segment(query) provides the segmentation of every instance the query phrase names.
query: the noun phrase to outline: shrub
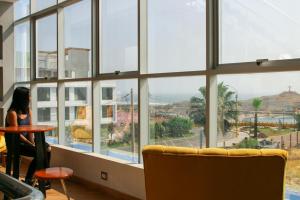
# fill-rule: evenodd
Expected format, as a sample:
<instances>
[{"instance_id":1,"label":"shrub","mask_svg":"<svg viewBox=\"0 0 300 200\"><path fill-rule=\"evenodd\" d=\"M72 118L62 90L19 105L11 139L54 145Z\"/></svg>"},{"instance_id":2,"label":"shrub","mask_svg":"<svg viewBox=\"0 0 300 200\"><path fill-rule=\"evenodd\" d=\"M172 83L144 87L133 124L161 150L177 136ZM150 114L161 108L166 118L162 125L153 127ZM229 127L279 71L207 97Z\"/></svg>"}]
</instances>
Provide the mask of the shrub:
<instances>
[{"instance_id":1,"label":"shrub","mask_svg":"<svg viewBox=\"0 0 300 200\"><path fill-rule=\"evenodd\" d=\"M259 144L260 143L256 140L258 139L252 138L246 138L244 139L239 143L235 146L238 148L257 148Z\"/></svg>"}]
</instances>

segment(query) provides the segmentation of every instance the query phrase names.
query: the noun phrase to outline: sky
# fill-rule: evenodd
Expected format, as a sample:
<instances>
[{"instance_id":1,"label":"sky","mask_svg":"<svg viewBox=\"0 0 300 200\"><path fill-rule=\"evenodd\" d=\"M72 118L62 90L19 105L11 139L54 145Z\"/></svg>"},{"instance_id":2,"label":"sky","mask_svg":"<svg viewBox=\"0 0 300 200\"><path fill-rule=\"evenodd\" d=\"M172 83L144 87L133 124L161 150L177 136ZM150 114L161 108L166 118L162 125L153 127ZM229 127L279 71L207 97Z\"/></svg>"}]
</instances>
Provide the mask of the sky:
<instances>
[{"instance_id":1,"label":"sky","mask_svg":"<svg viewBox=\"0 0 300 200\"><path fill-rule=\"evenodd\" d=\"M261 58L276 59L300 58L300 14L299 10L300 0L291 0L287 1L279 0L221 0L220 5L220 63L228 63L254 61ZM149 73L199 70L205 69L205 31L205 0L150 0L148 6L148 57ZM137 70L137 0L103 0L102 8L101 57L103 72L125 71ZM287 91L290 85L294 91L300 92L300 72L286 73L257 74L245 75L223 75L218 77L218 82L222 81L235 89L241 98L245 98L264 95L278 94L283 91ZM73 47L90 48L91 41L90 20L90 0L85 0L65 9L65 47ZM205 77L183 77L177 78L153 79L149 81L149 89L157 94L196 94L198 88L205 85ZM40 49L51 50L56 48L55 16L40 20L38 32L40 36L38 42ZM28 0L18 0L24 2Z\"/></svg>"}]
</instances>

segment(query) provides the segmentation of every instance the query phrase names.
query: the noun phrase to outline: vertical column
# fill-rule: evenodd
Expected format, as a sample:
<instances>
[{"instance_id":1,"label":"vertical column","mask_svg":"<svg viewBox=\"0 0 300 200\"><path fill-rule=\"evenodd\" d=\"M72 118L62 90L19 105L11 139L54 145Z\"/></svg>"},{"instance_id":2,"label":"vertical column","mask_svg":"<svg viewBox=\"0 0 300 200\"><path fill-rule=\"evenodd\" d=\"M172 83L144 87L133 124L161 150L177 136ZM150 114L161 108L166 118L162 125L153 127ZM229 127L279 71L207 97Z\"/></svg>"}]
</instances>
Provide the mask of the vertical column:
<instances>
[{"instance_id":1,"label":"vertical column","mask_svg":"<svg viewBox=\"0 0 300 200\"><path fill-rule=\"evenodd\" d=\"M65 62L64 43L64 12L63 8L59 8L58 10L57 17L57 38L58 58L58 70L57 68L58 74L58 79L63 79L64 77L64 66ZM57 102L58 110L57 108L58 130L58 138L59 144L64 145L66 144L65 135L65 84L62 82L58 82L57 89Z\"/></svg>"},{"instance_id":2,"label":"vertical column","mask_svg":"<svg viewBox=\"0 0 300 200\"><path fill-rule=\"evenodd\" d=\"M100 153L101 147L101 127L100 129L101 123L101 117L100 113L101 109L100 100L102 95L101 94L101 86L100 81L95 81L97 82L93 82L92 88L93 90L93 151L96 153Z\"/></svg>"},{"instance_id":3,"label":"vertical column","mask_svg":"<svg viewBox=\"0 0 300 200\"><path fill-rule=\"evenodd\" d=\"M58 79L64 79L65 77L64 68L65 70L65 59L64 40L64 12L63 8L58 8L57 17L57 42L58 58L57 63L58 61L57 69L58 75Z\"/></svg>"},{"instance_id":4,"label":"vertical column","mask_svg":"<svg viewBox=\"0 0 300 200\"><path fill-rule=\"evenodd\" d=\"M101 132L100 123L100 95L101 97L100 83L99 81L95 81L93 82L92 83L92 116L92 122L93 144L93 151L97 153L100 153L101 148L100 143L101 145L101 135L100 130ZM96 77L99 73L99 25L99 5L101 2L101 0L92 0L92 54L92 77Z\"/></svg>"},{"instance_id":5,"label":"vertical column","mask_svg":"<svg viewBox=\"0 0 300 200\"><path fill-rule=\"evenodd\" d=\"M58 108L57 112L58 124L58 138L59 144L64 145L65 145L65 109L65 84L63 83L58 83L57 89L58 95Z\"/></svg>"},{"instance_id":6,"label":"vertical column","mask_svg":"<svg viewBox=\"0 0 300 200\"><path fill-rule=\"evenodd\" d=\"M30 19L30 62L31 66L30 71L30 81L35 80L36 76L37 63L36 52L37 54L36 49L37 42L36 37L36 21L32 19Z\"/></svg>"},{"instance_id":7,"label":"vertical column","mask_svg":"<svg viewBox=\"0 0 300 200\"><path fill-rule=\"evenodd\" d=\"M206 46L207 66L206 89L206 124L205 128L206 140L206 147L217 147L217 116L218 112L217 108L218 108L217 96L218 92L217 83L217 76L212 72L217 66L219 57L218 52L218 0L206 0L206 39L207 37Z\"/></svg>"},{"instance_id":8,"label":"vertical column","mask_svg":"<svg viewBox=\"0 0 300 200\"><path fill-rule=\"evenodd\" d=\"M37 124L38 120L37 118L38 116L38 111L37 113L38 106L37 89L37 84L33 83L30 85L31 97L31 101L32 117L32 124Z\"/></svg>"},{"instance_id":9,"label":"vertical column","mask_svg":"<svg viewBox=\"0 0 300 200\"><path fill-rule=\"evenodd\" d=\"M149 136L150 132L149 127L149 108L148 110L149 102L149 96L148 79L139 79L139 122L140 130L139 147L138 145L139 151L139 162L143 161L142 160L142 150L143 146L149 144ZM137 2L139 2L138 15L139 34L138 35L139 39L138 44L139 42L139 70L141 74L148 73L148 52L147 35L148 31L147 26L147 0L141 0Z\"/></svg>"}]
</instances>

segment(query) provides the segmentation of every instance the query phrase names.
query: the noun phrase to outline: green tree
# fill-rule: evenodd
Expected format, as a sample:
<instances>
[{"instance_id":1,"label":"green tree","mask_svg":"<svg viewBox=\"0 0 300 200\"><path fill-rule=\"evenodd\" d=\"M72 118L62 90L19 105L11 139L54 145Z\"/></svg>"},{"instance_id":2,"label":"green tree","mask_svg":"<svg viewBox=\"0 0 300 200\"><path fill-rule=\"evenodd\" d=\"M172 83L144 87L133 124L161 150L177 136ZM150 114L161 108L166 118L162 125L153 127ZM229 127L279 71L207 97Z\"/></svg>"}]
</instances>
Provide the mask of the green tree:
<instances>
[{"instance_id":1,"label":"green tree","mask_svg":"<svg viewBox=\"0 0 300 200\"><path fill-rule=\"evenodd\" d=\"M259 98L254 98L252 101L252 105L254 109L255 113L254 111L254 138L257 138L258 134L258 124L257 126L258 122L257 113L260 108L262 104L262 100Z\"/></svg>"},{"instance_id":2,"label":"green tree","mask_svg":"<svg viewBox=\"0 0 300 200\"><path fill-rule=\"evenodd\" d=\"M158 137L162 138L166 133L166 129L165 126L162 125L162 123L155 123L154 129L155 133L155 139L160 138Z\"/></svg>"},{"instance_id":3,"label":"green tree","mask_svg":"<svg viewBox=\"0 0 300 200\"><path fill-rule=\"evenodd\" d=\"M297 129L299 132L300 128L300 114L296 114L294 117L296 121Z\"/></svg>"},{"instance_id":4,"label":"green tree","mask_svg":"<svg viewBox=\"0 0 300 200\"><path fill-rule=\"evenodd\" d=\"M228 121L230 119L235 119L238 114L238 113L235 108L235 106L238 102L235 101L234 97L235 92L229 90L228 86L224 85L224 83L222 82L218 84L218 129L224 136L226 132L226 129L225 124L229 124ZM189 115L193 120L195 124L198 124L204 126L206 119L205 121L206 115L205 111L206 103L206 88L204 87L199 87L200 97L192 97L190 101L191 106Z\"/></svg>"},{"instance_id":5,"label":"green tree","mask_svg":"<svg viewBox=\"0 0 300 200\"><path fill-rule=\"evenodd\" d=\"M175 117L175 118L170 119L166 124L167 129L170 136L173 137L181 137L187 134L189 134L193 124L191 120L186 118L179 117Z\"/></svg>"}]
</instances>

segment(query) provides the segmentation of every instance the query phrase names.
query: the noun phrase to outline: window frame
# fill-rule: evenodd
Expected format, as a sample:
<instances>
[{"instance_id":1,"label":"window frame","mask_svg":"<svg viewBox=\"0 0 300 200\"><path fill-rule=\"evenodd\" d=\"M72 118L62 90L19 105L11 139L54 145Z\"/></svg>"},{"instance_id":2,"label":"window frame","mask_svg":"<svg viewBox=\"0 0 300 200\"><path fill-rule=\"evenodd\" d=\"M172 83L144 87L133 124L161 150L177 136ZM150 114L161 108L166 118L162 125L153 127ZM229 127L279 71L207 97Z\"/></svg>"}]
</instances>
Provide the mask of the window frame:
<instances>
[{"instance_id":1,"label":"window frame","mask_svg":"<svg viewBox=\"0 0 300 200\"><path fill-rule=\"evenodd\" d=\"M101 93L101 86L100 81L108 80L131 79L138 79L138 111L138 115L140 132L138 148L139 152L138 162L142 163L142 147L148 143L149 126L148 93L148 78L182 77L203 76L206 78L206 89L207 93L206 98L206 123L205 128L207 137L206 138L206 147L217 147L216 135L217 119L217 76L227 74L246 74L276 72L285 72L300 71L300 59L280 60L274 60L260 63L258 62L248 62L221 64L219 62L219 0L206 0L206 69L203 70L159 73L148 73L148 57L147 53L148 49L147 11L148 7L148 0L138 0L138 7L138 70L130 72L100 74L100 46L101 24L99 23L101 20L99 4L99 0L92 0L91 8L92 32L92 41L91 60L92 76L87 78L66 79L62 77L63 70L59 67L64 65L64 54L63 21L63 8L76 3L79 0L70 0L66 1L60 1L55 5L31 14L15 21L14 26L28 20L30 21L30 38L31 47L30 51L31 63L31 74L30 81L20 82L14 84L30 84L33 92L40 83L57 83L58 116L59 144L65 145L64 141L65 133L64 129L65 119L65 84L69 82L78 82L87 81L91 82L92 108L93 152L100 153L100 131L99 126L101 117L99 111L102 105L99 105ZM36 20L55 13L57 17L57 55L58 53L57 68L58 76L54 78L48 79L35 78L36 67L36 49L35 42ZM37 112L35 108L36 104L32 104L33 108L33 123L37 122L35 115ZM38 96L32 95L32 100L36 101Z\"/></svg>"}]
</instances>

